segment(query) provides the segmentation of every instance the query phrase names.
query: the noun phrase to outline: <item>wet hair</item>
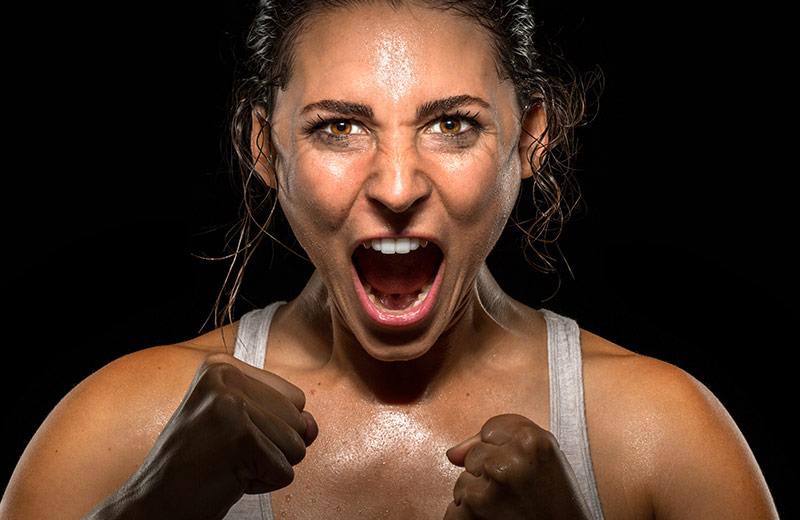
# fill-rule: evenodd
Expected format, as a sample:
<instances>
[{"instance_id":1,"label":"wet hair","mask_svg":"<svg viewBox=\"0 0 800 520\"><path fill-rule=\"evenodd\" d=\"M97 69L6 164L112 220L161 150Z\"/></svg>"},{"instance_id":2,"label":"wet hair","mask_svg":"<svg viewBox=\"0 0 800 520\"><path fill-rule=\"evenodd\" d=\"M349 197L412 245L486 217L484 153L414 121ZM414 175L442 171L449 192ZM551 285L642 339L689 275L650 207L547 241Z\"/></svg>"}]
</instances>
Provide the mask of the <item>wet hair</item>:
<instances>
[{"instance_id":1,"label":"wet hair","mask_svg":"<svg viewBox=\"0 0 800 520\"><path fill-rule=\"evenodd\" d=\"M269 227L278 208L275 191L266 186L255 168L259 161L272 165L269 152L259 149L254 155L251 144L251 129L258 124L260 143L268 141L269 121L277 89L285 89L292 73L293 49L298 36L308 29L314 17L327 10L380 2L395 8L411 3L462 15L479 24L490 36L500 79L512 81L522 116L534 105L539 104L545 109L546 127L542 135L534 136L527 156L534 172L531 193L533 217L522 221L512 217L512 222L524 231L523 242L535 253L532 257L534 266L546 271L553 271L555 257L548 252L548 244L554 244L578 199L578 193L571 180L570 165L575 152L573 130L585 120L585 81L569 67L540 55L534 43L536 25L532 9L528 1L470 0L444 1L424 0L263 0L258 2L245 44L247 55L234 95L230 129L231 137L233 168L240 178L243 195L241 216L233 244L232 261L215 309L215 321L233 320L233 304L242 282L244 269L258 243L266 236L272 236Z\"/></svg>"}]
</instances>

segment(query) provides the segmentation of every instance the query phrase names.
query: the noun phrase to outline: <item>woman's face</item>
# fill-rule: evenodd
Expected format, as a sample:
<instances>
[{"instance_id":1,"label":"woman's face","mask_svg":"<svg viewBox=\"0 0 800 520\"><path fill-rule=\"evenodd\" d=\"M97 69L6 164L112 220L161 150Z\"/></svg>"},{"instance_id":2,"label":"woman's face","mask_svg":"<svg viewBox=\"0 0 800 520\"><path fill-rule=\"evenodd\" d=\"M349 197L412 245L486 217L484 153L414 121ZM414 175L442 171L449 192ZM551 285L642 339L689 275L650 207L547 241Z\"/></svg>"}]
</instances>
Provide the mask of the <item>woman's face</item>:
<instances>
[{"instance_id":1,"label":"woman's face","mask_svg":"<svg viewBox=\"0 0 800 520\"><path fill-rule=\"evenodd\" d=\"M292 73L285 90L279 92L271 119L273 153L276 158L280 203L297 237L327 285L336 320L375 358L383 360L413 359L427 352L441 335L455 323L475 294L475 278L504 226L518 194L521 173L519 148L520 118L512 84L500 80L487 36L473 21L457 15L421 7L392 8L379 4L330 10L315 16L296 43Z\"/></svg>"}]
</instances>

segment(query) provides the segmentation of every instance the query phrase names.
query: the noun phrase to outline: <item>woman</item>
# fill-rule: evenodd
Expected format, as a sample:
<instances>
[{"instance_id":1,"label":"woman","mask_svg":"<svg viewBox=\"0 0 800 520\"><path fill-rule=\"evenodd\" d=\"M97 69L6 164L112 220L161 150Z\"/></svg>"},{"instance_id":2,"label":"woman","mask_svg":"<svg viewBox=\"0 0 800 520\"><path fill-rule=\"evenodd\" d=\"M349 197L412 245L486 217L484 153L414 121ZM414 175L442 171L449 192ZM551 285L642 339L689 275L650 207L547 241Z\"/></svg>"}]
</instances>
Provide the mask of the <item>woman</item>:
<instances>
[{"instance_id":1,"label":"woman","mask_svg":"<svg viewBox=\"0 0 800 520\"><path fill-rule=\"evenodd\" d=\"M276 191L280 206L317 270L295 300L265 308L191 342L148 349L117 360L82 383L53 411L28 448L2 501L2 518L259 518L269 514L284 518L776 518L767 488L748 447L724 409L704 387L676 367L632 353L578 328L572 320L523 306L506 295L494 281L484 262L510 215L524 177L547 189L548 163L561 136L557 85L540 73L530 45L531 18L524 6L487 2L487 13L473 2L292 2L294 11L277 14L263 4L252 33L256 78L244 87L247 121L235 128L250 150L249 174Z\"/></svg>"}]
</instances>

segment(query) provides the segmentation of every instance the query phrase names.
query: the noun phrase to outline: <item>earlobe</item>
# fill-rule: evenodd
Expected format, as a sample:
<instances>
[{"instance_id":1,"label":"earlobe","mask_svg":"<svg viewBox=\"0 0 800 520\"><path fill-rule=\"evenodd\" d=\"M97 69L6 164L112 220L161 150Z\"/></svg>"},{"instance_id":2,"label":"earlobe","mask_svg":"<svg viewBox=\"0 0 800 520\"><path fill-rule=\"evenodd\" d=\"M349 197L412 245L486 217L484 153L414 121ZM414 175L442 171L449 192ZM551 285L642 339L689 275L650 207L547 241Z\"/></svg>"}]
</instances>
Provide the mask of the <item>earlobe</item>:
<instances>
[{"instance_id":1,"label":"earlobe","mask_svg":"<svg viewBox=\"0 0 800 520\"><path fill-rule=\"evenodd\" d=\"M544 105L540 99L535 99L523 117L519 145L519 150L521 161L521 167L522 178L529 178L540 168L542 157L548 141L547 130L547 117Z\"/></svg>"},{"instance_id":2,"label":"earlobe","mask_svg":"<svg viewBox=\"0 0 800 520\"><path fill-rule=\"evenodd\" d=\"M266 118L266 113L263 106L259 105L252 111L251 128L251 152L253 160L253 166L266 185L272 188L276 188L277 184L276 179L276 174L274 170L274 162L273 149L271 139L271 128Z\"/></svg>"}]
</instances>

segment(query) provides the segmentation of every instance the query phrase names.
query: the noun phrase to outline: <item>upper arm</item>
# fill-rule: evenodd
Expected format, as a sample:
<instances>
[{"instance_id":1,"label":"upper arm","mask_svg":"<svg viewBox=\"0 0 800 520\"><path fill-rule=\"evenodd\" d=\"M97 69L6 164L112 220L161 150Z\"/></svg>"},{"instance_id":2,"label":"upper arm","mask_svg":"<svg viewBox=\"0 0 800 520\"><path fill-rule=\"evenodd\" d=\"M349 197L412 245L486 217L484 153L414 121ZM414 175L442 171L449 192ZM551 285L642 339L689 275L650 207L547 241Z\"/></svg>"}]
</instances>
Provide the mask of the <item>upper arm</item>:
<instances>
[{"instance_id":1,"label":"upper arm","mask_svg":"<svg viewBox=\"0 0 800 520\"><path fill-rule=\"evenodd\" d=\"M703 385L684 371L668 363L618 350L605 350L585 367L587 415L599 490L605 503L622 517L668 519L774 519L777 514L762 474L748 445L732 418L714 395Z\"/></svg>"},{"instance_id":2,"label":"upper arm","mask_svg":"<svg viewBox=\"0 0 800 520\"><path fill-rule=\"evenodd\" d=\"M720 402L706 387L689 375L674 367L665 367L663 377L666 394L662 426L664 430L656 455L656 463L662 469L654 476L653 491L656 518L677 519L777 519L777 513L764 478L749 446L732 418Z\"/></svg>"},{"instance_id":3,"label":"upper arm","mask_svg":"<svg viewBox=\"0 0 800 520\"><path fill-rule=\"evenodd\" d=\"M60 402L39 428L23 454L9 483L0 508L0 518L55 518L78 519L93 508L126 481L144 459L171 415L177 407L202 357L201 353L178 347L161 347L138 352L115 361L83 381Z\"/></svg>"}]
</instances>

